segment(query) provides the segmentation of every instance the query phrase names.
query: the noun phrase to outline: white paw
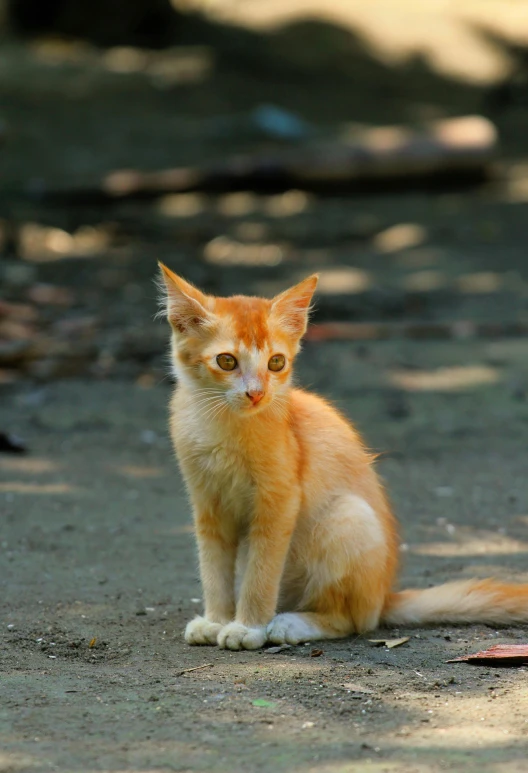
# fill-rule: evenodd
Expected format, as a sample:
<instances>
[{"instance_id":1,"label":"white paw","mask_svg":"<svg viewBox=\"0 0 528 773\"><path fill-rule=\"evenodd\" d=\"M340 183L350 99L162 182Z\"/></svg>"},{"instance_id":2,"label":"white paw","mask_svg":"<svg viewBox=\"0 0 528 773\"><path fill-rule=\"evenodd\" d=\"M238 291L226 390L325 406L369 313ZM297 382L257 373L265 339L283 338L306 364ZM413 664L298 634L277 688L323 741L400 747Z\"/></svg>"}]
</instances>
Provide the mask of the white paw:
<instances>
[{"instance_id":1,"label":"white paw","mask_svg":"<svg viewBox=\"0 0 528 773\"><path fill-rule=\"evenodd\" d=\"M222 628L222 624L212 622L203 617L199 616L188 623L185 630L185 641L191 645L216 645L218 642L218 635Z\"/></svg>"},{"instance_id":2,"label":"white paw","mask_svg":"<svg viewBox=\"0 0 528 773\"><path fill-rule=\"evenodd\" d=\"M218 637L218 644L221 649L237 650L244 649L253 650L262 647L266 641L266 626L254 627L249 627L237 622L233 622L223 627Z\"/></svg>"},{"instance_id":3,"label":"white paw","mask_svg":"<svg viewBox=\"0 0 528 773\"><path fill-rule=\"evenodd\" d=\"M321 632L318 627L310 623L301 615L290 613L284 613L276 616L270 623L267 628L267 635L268 641L278 644L288 643L289 644L298 644L321 638Z\"/></svg>"}]
</instances>

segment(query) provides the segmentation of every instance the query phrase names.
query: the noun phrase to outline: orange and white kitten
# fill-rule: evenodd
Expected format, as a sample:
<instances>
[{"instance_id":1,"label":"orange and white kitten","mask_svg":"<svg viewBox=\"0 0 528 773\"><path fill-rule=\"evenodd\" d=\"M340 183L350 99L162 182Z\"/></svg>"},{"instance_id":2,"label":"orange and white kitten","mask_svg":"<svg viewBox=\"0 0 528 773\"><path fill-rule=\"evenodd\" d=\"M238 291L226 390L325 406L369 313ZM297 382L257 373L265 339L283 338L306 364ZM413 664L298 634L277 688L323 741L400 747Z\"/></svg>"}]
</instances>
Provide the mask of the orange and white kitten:
<instances>
[{"instance_id":1,"label":"orange and white kitten","mask_svg":"<svg viewBox=\"0 0 528 773\"><path fill-rule=\"evenodd\" d=\"M426 590L392 592L398 561L398 538L395 520L370 456L352 425L322 398L291 386L292 366L307 325L309 306L318 280L315 274L272 299L238 296L227 298L207 296L162 265L167 314L172 330L172 360L178 383L172 400L170 425L173 442L192 503L205 607L204 615L188 623L184 637L189 644L210 644L233 650L259 648L266 642L294 644L311 640L341 637L373 629L380 624L483 621L494 624L528 621L528 587L475 580L450 583Z\"/></svg>"}]
</instances>

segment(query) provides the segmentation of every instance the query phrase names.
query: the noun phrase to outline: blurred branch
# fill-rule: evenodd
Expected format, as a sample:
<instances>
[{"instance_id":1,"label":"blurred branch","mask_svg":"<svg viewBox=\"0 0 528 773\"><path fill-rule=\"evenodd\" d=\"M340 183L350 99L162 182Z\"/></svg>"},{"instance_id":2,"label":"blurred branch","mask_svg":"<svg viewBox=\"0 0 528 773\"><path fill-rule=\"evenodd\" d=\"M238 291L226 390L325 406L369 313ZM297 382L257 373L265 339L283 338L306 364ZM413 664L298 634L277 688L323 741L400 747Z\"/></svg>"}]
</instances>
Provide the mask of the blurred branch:
<instances>
[{"instance_id":1,"label":"blurred branch","mask_svg":"<svg viewBox=\"0 0 528 773\"><path fill-rule=\"evenodd\" d=\"M291 149L275 155L253 155L231 158L214 165L173 169L157 172L117 171L106 176L98 186L67 186L62 189L41 189L38 196L59 201L67 198L69 202L109 202L126 198L151 198L167 193L198 191L217 192L241 189L272 190L300 189L311 190L384 191L396 187L405 189L438 184L456 186L481 182L490 176L497 149L497 131L491 122L479 115L434 122L427 133L417 133L398 127L368 129L360 138L352 142L330 142Z\"/></svg>"}]
</instances>

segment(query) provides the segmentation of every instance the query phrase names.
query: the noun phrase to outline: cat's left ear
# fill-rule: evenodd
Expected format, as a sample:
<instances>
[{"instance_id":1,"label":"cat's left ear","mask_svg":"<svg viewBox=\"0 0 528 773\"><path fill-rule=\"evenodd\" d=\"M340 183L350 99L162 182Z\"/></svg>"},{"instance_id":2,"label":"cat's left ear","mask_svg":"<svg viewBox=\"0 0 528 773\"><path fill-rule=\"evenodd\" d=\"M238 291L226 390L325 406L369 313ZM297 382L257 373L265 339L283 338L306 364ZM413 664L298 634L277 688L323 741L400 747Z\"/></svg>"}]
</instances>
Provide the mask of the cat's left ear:
<instances>
[{"instance_id":1,"label":"cat's left ear","mask_svg":"<svg viewBox=\"0 0 528 773\"><path fill-rule=\"evenodd\" d=\"M209 308L208 298L195 287L173 272L160 262L159 264L164 285L163 311L167 316L169 322L174 330L184 335L200 335L211 328L215 321L215 315Z\"/></svg>"},{"instance_id":2,"label":"cat's left ear","mask_svg":"<svg viewBox=\"0 0 528 773\"><path fill-rule=\"evenodd\" d=\"M307 327L311 301L317 285L318 279L318 274L313 274L295 286L283 292L272 300L271 314L275 316L286 331L296 338L301 338L304 334Z\"/></svg>"}]
</instances>

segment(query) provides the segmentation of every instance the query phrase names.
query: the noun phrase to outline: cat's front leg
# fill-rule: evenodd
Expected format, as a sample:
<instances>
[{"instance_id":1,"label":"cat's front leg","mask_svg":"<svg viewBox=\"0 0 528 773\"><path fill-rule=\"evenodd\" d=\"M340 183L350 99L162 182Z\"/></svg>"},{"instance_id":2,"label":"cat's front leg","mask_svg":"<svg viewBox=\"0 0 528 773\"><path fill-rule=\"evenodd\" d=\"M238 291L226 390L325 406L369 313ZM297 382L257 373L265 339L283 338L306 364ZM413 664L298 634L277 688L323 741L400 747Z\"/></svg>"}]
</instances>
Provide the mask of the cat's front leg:
<instances>
[{"instance_id":1,"label":"cat's front leg","mask_svg":"<svg viewBox=\"0 0 528 773\"><path fill-rule=\"evenodd\" d=\"M239 598L237 603L235 620L222 628L218 636L218 643L221 648L233 650L248 649L257 649L263 646L267 638L267 626L275 614L283 570L300 505L300 491L293 485L287 494L282 491L265 496L259 495L256 509L249 535L249 545L247 561Z\"/></svg>"},{"instance_id":2,"label":"cat's front leg","mask_svg":"<svg viewBox=\"0 0 528 773\"><path fill-rule=\"evenodd\" d=\"M204 598L204 616L198 616L188 623L185 630L185 641L192 645L217 645L218 635L225 625L234 619L235 613L235 598L234 585L236 550L236 541L233 535L226 533L215 513L208 510L199 510L195 512L196 533L199 555L201 580Z\"/></svg>"}]
</instances>

